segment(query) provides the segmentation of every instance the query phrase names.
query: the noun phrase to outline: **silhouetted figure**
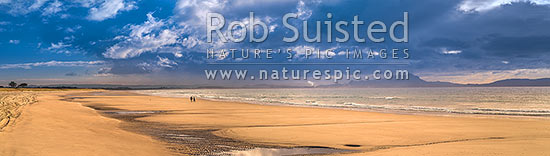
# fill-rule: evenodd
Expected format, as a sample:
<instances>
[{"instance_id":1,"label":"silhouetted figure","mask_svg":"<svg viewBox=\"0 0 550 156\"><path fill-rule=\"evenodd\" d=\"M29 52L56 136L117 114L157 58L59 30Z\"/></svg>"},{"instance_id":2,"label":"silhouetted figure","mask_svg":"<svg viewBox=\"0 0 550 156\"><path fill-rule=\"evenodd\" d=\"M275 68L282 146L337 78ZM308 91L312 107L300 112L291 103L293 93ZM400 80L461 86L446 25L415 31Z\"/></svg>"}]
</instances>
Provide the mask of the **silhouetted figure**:
<instances>
[{"instance_id":1,"label":"silhouetted figure","mask_svg":"<svg viewBox=\"0 0 550 156\"><path fill-rule=\"evenodd\" d=\"M193 98L194 97L190 96L190 102L193 102Z\"/></svg>"},{"instance_id":2,"label":"silhouetted figure","mask_svg":"<svg viewBox=\"0 0 550 156\"><path fill-rule=\"evenodd\" d=\"M196 102L196 97L193 97L193 102Z\"/></svg>"}]
</instances>

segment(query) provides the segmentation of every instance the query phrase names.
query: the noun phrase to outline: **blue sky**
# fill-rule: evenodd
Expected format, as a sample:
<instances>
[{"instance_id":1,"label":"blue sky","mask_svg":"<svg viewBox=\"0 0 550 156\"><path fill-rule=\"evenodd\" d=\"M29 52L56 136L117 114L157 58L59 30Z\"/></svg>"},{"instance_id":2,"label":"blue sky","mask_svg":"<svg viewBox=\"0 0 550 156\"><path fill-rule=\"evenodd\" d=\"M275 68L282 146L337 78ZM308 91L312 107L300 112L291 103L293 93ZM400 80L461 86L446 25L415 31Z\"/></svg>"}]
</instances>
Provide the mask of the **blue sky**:
<instances>
[{"instance_id":1,"label":"blue sky","mask_svg":"<svg viewBox=\"0 0 550 156\"><path fill-rule=\"evenodd\" d=\"M410 65L405 68L426 80L462 83L484 83L507 78L535 78L550 77L550 6L550 0L427 0L423 1L409 0L354 0L332 1L317 0L309 1L287 0L160 0L156 1L132 0L75 0L71 1L53 0L30 0L26 1L0 0L0 83L5 84L12 80L34 84L90 83L109 84L199 84L228 83L205 81L203 69L214 68L206 64L205 55L206 48L286 48L297 49L305 47L324 49L339 49L352 48L369 49L392 48L408 48L411 52ZM352 20L355 14L367 22L377 20L389 23L403 18L404 11L409 12L409 43L402 44L387 42L377 44L352 42L344 43L308 43L301 41L294 43L285 43L280 40L290 32L282 26L281 17L287 13L299 13L299 19L309 21L326 20L326 13L331 12L336 20ZM251 11L272 28L267 41L262 43L206 43L206 12L222 13L228 21L245 20ZM383 69L396 67L368 66L360 69ZM259 67L239 67L232 68L255 70ZM235 83L243 85L255 82L241 81ZM275 63L289 61L285 59L274 59ZM300 82L276 82L281 83L304 83Z\"/></svg>"}]
</instances>

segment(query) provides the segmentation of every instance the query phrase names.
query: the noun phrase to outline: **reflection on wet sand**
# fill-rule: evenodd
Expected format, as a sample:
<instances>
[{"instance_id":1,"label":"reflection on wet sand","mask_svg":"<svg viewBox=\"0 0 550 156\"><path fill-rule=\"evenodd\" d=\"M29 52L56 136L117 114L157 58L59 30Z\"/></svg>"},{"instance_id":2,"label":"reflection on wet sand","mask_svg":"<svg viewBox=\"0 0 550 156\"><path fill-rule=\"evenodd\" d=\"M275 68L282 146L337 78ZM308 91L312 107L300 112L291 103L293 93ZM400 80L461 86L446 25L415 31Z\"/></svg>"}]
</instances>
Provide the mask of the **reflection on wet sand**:
<instances>
[{"instance_id":1,"label":"reflection on wet sand","mask_svg":"<svg viewBox=\"0 0 550 156\"><path fill-rule=\"evenodd\" d=\"M127 130L152 136L166 143L169 149L181 154L190 155L216 155L255 156L259 155L266 156L293 155L316 154L327 154L341 152L348 152L351 150L343 150L324 147L302 147L292 148L270 145L264 145L248 143L227 138L220 137L212 134L217 129L186 129L186 126L182 126L142 121L137 119L140 118L162 114L179 114L174 111L144 110L126 110L112 107L97 103L95 104L87 104L86 106L95 110L106 116L124 121L123 128ZM73 97L64 99L67 101L76 100L76 99L85 101L87 97Z\"/></svg>"},{"instance_id":2,"label":"reflection on wet sand","mask_svg":"<svg viewBox=\"0 0 550 156\"><path fill-rule=\"evenodd\" d=\"M327 148L281 148L277 149L273 148L254 148L256 149L244 150L238 150L227 152L223 152L219 155L241 156L273 156L294 155L299 155L318 154L327 154L343 152L350 151L348 150L342 150Z\"/></svg>"},{"instance_id":3,"label":"reflection on wet sand","mask_svg":"<svg viewBox=\"0 0 550 156\"><path fill-rule=\"evenodd\" d=\"M470 155L547 155L549 151L546 146L549 141L550 131L547 120L492 119L488 118L425 116L352 111L335 109L257 105L243 103L210 101L202 99L192 103L186 99L148 96L122 91L105 91L104 93L72 95L65 99L94 109L103 115L122 121L120 127L128 131L150 136L160 141L173 152L183 155L251 155L259 154L266 155L336 155L364 155L368 154L395 155L464 155L463 151L468 151ZM111 92L114 96L108 96Z\"/></svg>"}]
</instances>

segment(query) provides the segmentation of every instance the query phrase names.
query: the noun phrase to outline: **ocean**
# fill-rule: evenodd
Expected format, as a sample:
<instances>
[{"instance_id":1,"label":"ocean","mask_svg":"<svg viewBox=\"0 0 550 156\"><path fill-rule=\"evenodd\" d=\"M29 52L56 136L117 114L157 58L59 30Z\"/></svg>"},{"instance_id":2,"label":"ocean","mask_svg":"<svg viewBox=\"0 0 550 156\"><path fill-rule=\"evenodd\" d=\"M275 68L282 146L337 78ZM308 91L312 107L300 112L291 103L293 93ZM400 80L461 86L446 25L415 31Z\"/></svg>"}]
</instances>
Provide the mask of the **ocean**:
<instances>
[{"instance_id":1,"label":"ocean","mask_svg":"<svg viewBox=\"0 0 550 156\"><path fill-rule=\"evenodd\" d=\"M188 89L166 90L143 90L135 92L149 95L169 97L185 97L194 96L205 99L224 101L233 101L259 104L304 106L347 109L388 112L419 113L456 114L494 115L515 116L525 116L550 117L550 87L455 87L453 88L332 88L270 89Z\"/></svg>"}]
</instances>

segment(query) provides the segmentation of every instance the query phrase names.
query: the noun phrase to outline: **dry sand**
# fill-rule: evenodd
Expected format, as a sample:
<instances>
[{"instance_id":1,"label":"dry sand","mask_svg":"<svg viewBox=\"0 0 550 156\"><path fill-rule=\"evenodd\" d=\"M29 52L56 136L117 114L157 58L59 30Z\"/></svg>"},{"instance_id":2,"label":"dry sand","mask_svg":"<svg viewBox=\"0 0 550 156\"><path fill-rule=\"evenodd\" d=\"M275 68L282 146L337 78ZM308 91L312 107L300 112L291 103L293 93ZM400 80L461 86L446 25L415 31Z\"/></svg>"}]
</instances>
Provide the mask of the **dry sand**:
<instances>
[{"instance_id":1,"label":"dry sand","mask_svg":"<svg viewBox=\"0 0 550 156\"><path fill-rule=\"evenodd\" d=\"M135 120L147 123L157 123L189 130L208 130L218 136L257 145L271 145L280 147L317 146L356 150L354 153L345 153L340 155L514 155L550 155L550 121L545 119L496 119L481 117L453 117L391 114L330 109L280 106L271 106L229 102L217 102L198 99L194 104L185 98L156 97L116 91L107 91L102 93L73 95L74 101L93 108L106 108L130 111L165 111L165 113L141 116ZM127 155L143 154L156 155L165 155L164 144L145 136L121 130L119 121L102 117L92 110L72 102L59 101L61 93L51 93L39 96L39 102L30 106L23 114L20 122L7 133L0 133L0 155L20 155L46 153L54 155L66 155L70 154L85 155Z\"/></svg>"},{"instance_id":2,"label":"dry sand","mask_svg":"<svg viewBox=\"0 0 550 156\"><path fill-rule=\"evenodd\" d=\"M31 92L25 92L1 91L0 89L0 133L3 129L3 128L14 123L15 121L20 115L24 106L31 104L35 102L36 102L36 94L35 94Z\"/></svg>"},{"instance_id":3,"label":"dry sand","mask_svg":"<svg viewBox=\"0 0 550 156\"><path fill-rule=\"evenodd\" d=\"M15 124L7 127L0 134L0 155L5 156L19 155L23 156L36 155L53 155L57 156L66 155L99 155L103 156L114 155L131 155L135 156L140 155L169 155L170 153L157 141L147 136L140 135L130 132L118 128L120 121L104 117L100 115L92 109L84 107L77 103L62 101L60 96L75 92L40 92L38 98L38 102L24 108L22 115L16 120Z\"/></svg>"}]
</instances>

